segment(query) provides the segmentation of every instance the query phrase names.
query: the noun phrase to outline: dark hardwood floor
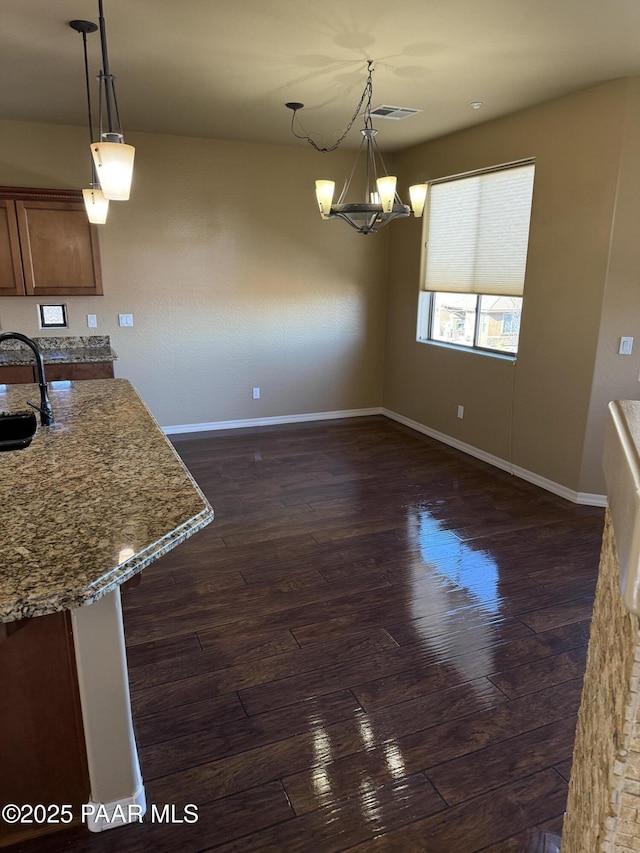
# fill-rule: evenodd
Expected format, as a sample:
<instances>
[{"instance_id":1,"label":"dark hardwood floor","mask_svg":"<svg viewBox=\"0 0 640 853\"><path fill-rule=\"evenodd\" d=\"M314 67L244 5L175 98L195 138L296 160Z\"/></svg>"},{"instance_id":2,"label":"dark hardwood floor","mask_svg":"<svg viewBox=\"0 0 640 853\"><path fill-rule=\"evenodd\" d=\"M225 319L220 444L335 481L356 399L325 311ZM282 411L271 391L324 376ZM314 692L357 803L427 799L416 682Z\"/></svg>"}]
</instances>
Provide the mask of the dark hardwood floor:
<instances>
[{"instance_id":1,"label":"dark hardwood floor","mask_svg":"<svg viewBox=\"0 0 640 853\"><path fill-rule=\"evenodd\" d=\"M430 853L515 853L544 848L542 839L561 832L603 522L603 510L576 506L381 417L217 434L176 441L176 447L217 512L213 524L145 571L142 585L123 594L135 726L148 803L198 806L198 823L145 823L93 835L79 828L10 849L29 851L225 851L426 851Z\"/></svg>"}]
</instances>

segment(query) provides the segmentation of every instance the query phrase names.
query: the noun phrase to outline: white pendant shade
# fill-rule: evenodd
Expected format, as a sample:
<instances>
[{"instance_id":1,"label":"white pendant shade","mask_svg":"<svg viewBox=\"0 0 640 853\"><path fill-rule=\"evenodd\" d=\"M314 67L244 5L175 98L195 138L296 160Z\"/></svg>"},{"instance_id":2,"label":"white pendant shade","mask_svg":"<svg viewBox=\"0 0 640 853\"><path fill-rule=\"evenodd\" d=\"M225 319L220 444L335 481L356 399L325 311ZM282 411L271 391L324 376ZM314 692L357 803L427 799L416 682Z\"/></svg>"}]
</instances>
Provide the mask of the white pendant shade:
<instances>
[{"instance_id":1,"label":"white pendant shade","mask_svg":"<svg viewBox=\"0 0 640 853\"><path fill-rule=\"evenodd\" d=\"M395 197L397 178L394 176L385 176L377 178L376 183L382 207L383 213L391 213L393 208Z\"/></svg>"},{"instance_id":2,"label":"white pendant shade","mask_svg":"<svg viewBox=\"0 0 640 853\"><path fill-rule=\"evenodd\" d=\"M335 187L335 182L326 180L315 180L316 190L316 195L321 214L323 218L328 216L330 214Z\"/></svg>"},{"instance_id":3,"label":"white pendant shade","mask_svg":"<svg viewBox=\"0 0 640 853\"><path fill-rule=\"evenodd\" d=\"M409 188L411 208L416 218L420 218L423 214L426 198L428 186L427 184L422 184L418 185L414 185Z\"/></svg>"},{"instance_id":4,"label":"white pendant shade","mask_svg":"<svg viewBox=\"0 0 640 853\"><path fill-rule=\"evenodd\" d=\"M89 222L95 224L104 224L107 218L109 202L105 197L102 191L98 189L90 188L92 189L83 189L83 194L84 202Z\"/></svg>"},{"instance_id":5,"label":"white pendant shade","mask_svg":"<svg viewBox=\"0 0 640 853\"><path fill-rule=\"evenodd\" d=\"M135 151L133 146L119 142L100 142L91 144L91 150L99 182L106 200L129 200Z\"/></svg>"}]
</instances>

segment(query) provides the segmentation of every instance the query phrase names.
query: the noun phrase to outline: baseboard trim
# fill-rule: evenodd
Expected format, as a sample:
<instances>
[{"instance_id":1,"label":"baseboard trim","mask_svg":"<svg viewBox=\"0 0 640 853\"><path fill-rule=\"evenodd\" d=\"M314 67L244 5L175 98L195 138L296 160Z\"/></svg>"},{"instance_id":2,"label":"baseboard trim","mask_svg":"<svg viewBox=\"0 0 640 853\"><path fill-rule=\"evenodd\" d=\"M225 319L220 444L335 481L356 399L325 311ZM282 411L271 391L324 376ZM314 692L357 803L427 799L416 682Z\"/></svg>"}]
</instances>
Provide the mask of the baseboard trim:
<instances>
[{"instance_id":1,"label":"baseboard trim","mask_svg":"<svg viewBox=\"0 0 640 853\"><path fill-rule=\"evenodd\" d=\"M527 469L514 465L510 462L427 426L384 407L370 407L370 408L308 413L280 416L189 424L170 425L161 428L166 435L173 435L246 428L337 419L369 416L381 414L414 430L520 478L576 504L600 507L607 507L607 495L577 492Z\"/></svg>"},{"instance_id":2,"label":"baseboard trim","mask_svg":"<svg viewBox=\"0 0 640 853\"><path fill-rule=\"evenodd\" d=\"M284 424L368 416L382 414L383 410L380 406L371 408L309 413L261 418L255 418L204 423L173 425L162 427L163 432L167 435L185 434L212 431Z\"/></svg>"},{"instance_id":3,"label":"baseboard trim","mask_svg":"<svg viewBox=\"0 0 640 853\"><path fill-rule=\"evenodd\" d=\"M481 460L576 504L603 507L607 506L607 495L577 492L536 473L515 465L510 462L420 423L383 407L382 414L387 417L421 433Z\"/></svg>"},{"instance_id":4,"label":"baseboard trim","mask_svg":"<svg viewBox=\"0 0 640 853\"><path fill-rule=\"evenodd\" d=\"M96 833L111 829L122 825L134 822L141 822L146 810L146 797L144 787L141 783L139 789L130 797L107 803L98 803L91 800L82 807L88 829L92 832Z\"/></svg>"}]
</instances>

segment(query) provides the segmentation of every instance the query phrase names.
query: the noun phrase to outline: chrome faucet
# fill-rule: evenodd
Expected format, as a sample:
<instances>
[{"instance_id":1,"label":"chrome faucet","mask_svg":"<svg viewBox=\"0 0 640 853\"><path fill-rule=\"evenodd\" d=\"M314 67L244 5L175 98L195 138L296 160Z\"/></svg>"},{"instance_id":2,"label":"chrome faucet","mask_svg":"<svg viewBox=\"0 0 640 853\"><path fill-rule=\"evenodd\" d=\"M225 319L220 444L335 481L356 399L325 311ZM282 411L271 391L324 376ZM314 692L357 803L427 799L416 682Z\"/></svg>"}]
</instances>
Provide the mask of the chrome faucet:
<instances>
[{"instance_id":1,"label":"chrome faucet","mask_svg":"<svg viewBox=\"0 0 640 853\"><path fill-rule=\"evenodd\" d=\"M5 340L14 339L20 341L28 346L33 352L36 362L40 392L40 406L38 407L29 402L28 404L40 412L40 421L42 426L51 426L54 422L54 416L48 396L46 383L44 363L42 355L35 342L28 337L20 333L14 332L0 334L0 343Z\"/></svg>"}]
</instances>

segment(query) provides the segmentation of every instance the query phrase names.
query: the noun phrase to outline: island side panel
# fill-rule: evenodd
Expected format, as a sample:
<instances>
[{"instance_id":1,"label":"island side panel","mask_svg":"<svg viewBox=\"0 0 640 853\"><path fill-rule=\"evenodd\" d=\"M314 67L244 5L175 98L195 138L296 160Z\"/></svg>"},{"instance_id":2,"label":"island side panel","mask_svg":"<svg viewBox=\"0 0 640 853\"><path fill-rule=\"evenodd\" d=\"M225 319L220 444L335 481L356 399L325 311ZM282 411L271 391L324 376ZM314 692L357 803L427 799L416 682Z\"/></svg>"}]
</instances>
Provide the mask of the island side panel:
<instances>
[{"instance_id":1,"label":"island side panel","mask_svg":"<svg viewBox=\"0 0 640 853\"><path fill-rule=\"evenodd\" d=\"M140 815L145 811L145 797L133 728L120 594L119 587L91 604L72 610L73 633L91 788L90 802L96 807L97 820L89 814L87 824L92 831L103 831L127 820L130 805L140 806ZM121 807L126 819L120 821L110 819L117 806ZM103 811L99 806L105 807L109 817L106 821L99 816Z\"/></svg>"}]
</instances>

